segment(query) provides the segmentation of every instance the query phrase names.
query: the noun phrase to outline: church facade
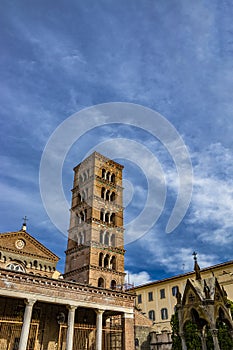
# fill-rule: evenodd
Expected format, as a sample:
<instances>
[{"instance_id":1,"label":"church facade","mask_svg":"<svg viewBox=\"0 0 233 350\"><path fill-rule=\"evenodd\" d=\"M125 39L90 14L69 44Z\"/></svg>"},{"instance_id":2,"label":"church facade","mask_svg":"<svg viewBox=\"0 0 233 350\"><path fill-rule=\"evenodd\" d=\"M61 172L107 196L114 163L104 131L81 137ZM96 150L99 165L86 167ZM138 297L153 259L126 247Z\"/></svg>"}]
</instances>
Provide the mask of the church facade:
<instances>
[{"instance_id":1,"label":"church facade","mask_svg":"<svg viewBox=\"0 0 233 350\"><path fill-rule=\"evenodd\" d=\"M31 236L27 231L26 221L20 231L0 233L0 350L107 350L134 349L134 293L125 292L124 283L124 239L122 193L122 172L123 166L95 152L74 169L74 182L71 208L69 232L66 253L66 263L64 276L60 275L56 268L58 257Z\"/></svg>"}]
</instances>

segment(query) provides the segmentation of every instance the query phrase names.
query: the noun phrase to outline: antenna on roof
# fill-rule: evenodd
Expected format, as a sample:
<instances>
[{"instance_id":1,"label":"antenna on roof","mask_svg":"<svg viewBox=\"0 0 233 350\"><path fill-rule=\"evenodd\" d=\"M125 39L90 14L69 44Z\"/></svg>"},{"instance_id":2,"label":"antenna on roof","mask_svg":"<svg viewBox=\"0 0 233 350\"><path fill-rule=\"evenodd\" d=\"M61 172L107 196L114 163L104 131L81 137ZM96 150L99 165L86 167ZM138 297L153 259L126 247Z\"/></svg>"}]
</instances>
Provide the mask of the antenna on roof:
<instances>
[{"instance_id":1,"label":"antenna on roof","mask_svg":"<svg viewBox=\"0 0 233 350\"><path fill-rule=\"evenodd\" d=\"M183 274L185 271L185 263L182 264L183 270Z\"/></svg>"},{"instance_id":2,"label":"antenna on roof","mask_svg":"<svg viewBox=\"0 0 233 350\"><path fill-rule=\"evenodd\" d=\"M23 222L21 230L26 231L27 229L27 222L28 220L26 216L23 218L22 217Z\"/></svg>"}]
</instances>

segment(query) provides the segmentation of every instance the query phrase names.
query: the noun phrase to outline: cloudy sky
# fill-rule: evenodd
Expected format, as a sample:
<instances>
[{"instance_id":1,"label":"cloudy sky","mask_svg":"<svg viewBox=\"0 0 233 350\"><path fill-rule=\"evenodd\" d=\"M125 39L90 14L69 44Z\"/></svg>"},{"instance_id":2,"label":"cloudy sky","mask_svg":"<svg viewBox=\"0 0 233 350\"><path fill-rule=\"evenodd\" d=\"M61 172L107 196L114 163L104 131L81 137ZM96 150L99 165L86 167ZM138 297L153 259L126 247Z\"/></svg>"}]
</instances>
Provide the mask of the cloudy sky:
<instances>
[{"instance_id":1,"label":"cloudy sky","mask_svg":"<svg viewBox=\"0 0 233 350\"><path fill-rule=\"evenodd\" d=\"M36 238L61 257L59 268L63 272L67 234L61 233L43 206L39 183L40 163L46 145L57 128L63 127L70 116L92 106L105 103L124 102L143 106L157 112L175 128L185 144L192 162L193 176L193 188L191 201L183 219L173 232L166 234L166 228L179 191L177 163L166 147L164 142L151 133L146 116L141 116L142 125L145 120L145 128L134 125L134 115L129 116L133 125L103 123L104 119L100 112L95 115L95 127L91 118L84 119L82 112L76 117L77 139L70 146L63 160L62 175L62 185L66 200L70 202L70 190L72 186L73 168L91 151L98 150L124 165L125 209L126 236L136 236L126 247L126 269L130 274L130 282L141 283L192 270L192 252L196 249L201 268L232 259L233 227L233 6L232 0L198 0L194 2L185 0L118 0L57 1L1 0L0 5L1 29L0 37L1 53L0 59L1 173L0 192L1 232L18 230L21 226L23 216L28 215L28 231ZM141 215L149 194L153 199L153 207L161 209L161 214L152 225L156 210L151 206L150 215ZM130 223L139 217L141 221L136 230ZM64 206L65 215L64 226L68 226L68 210ZM60 143L69 140L70 135L65 131ZM90 130L80 134L87 122ZM166 190L166 199L162 196L163 185ZM53 179L47 178L52 188ZM54 178L61 176L54 171ZM58 205L54 191L54 202ZM149 188L152 181L155 187Z\"/></svg>"}]
</instances>

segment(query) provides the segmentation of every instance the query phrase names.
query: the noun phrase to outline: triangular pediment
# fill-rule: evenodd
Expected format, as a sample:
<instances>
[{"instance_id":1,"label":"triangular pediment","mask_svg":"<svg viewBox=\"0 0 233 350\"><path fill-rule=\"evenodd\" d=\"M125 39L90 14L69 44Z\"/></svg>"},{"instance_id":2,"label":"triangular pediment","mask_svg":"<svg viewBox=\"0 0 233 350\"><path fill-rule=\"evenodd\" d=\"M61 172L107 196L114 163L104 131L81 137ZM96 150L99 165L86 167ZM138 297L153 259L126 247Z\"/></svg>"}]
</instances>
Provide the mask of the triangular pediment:
<instances>
[{"instance_id":1,"label":"triangular pediment","mask_svg":"<svg viewBox=\"0 0 233 350\"><path fill-rule=\"evenodd\" d=\"M184 305L189 303L191 299L190 295L192 294L197 298L202 301L206 300L210 300L215 301L213 300L223 301L224 297L223 292L216 278L215 277L211 277L209 278L197 280L192 279L188 279L186 284L183 298L182 303Z\"/></svg>"},{"instance_id":2,"label":"triangular pediment","mask_svg":"<svg viewBox=\"0 0 233 350\"><path fill-rule=\"evenodd\" d=\"M28 232L21 230L22 231L12 232L0 233L0 252L10 252L19 254L23 256L27 256L36 257L56 262L60 259L47 248L29 234Z\"/></svg>"},{"instance_id":3,"label":"triangular pediment","mask_svg":"<svg viewBox=\"0 0 233 350\"><path fill-rule=\"evenodd\" d=\"M201 299L199 294L193 284L193 280L189 279L188 279L186 283L186 284L182 300L182 305L185 305L193 302L200 301Z\"/></svg>"}]
</instances>

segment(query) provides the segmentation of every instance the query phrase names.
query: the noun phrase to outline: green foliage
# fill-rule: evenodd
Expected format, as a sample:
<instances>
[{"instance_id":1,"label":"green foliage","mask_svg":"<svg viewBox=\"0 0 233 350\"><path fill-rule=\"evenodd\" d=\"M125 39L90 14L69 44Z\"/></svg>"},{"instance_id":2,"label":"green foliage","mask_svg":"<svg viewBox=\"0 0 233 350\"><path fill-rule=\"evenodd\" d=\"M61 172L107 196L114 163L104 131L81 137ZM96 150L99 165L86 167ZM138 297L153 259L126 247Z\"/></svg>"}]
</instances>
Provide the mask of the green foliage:
<instances>
[{"instance_id":1,"label":"green foliage","mask_svg":"<svg viewBox=\"0 0 233 350\"><path fill-rule=\"evenodd\" d=\"M232 350L233 348L233 340L230 334L229 327L224 322L218 321L217 323L218 333L218 337L219 345L221 350Z\"/></svg>"},{"instance_id":2,"label":"green foliage","mask_svg":"<svg viewBox=\"0 0 233 350\"><path fill-rule=\"evenodd\" d=\"M187 349L192 350L202 350L201 340L199 336L199 332L196 324L191 321L188 321L185 326L185 330L184 330Z\"/></svg>"},{"instance_id":3,"label":"green foliage","mask_svg":"<svg viewBox=\"0 0 233 350\"><path fill-rule=\"evenodd\" d=\"M172 350L182 350L181 337L180 339L179 332L179 326L178 313L176 312L173 316L172 314L171 320L172 336Z\"/></svg>"},{"instance_id":4,"label":"green foliage","mask_svg":"<svg viewBox=\"0 0 233 350\"><path fill-rule=\"evenodd\" d=\"M201 342L200 333L196 324L190 321L188 321L185 326L184 332L186 344L188 350L201 350L202 348ZM218 337L219 345L221 350L233 350L233 340L231 336L229 328L227 324L221 321L217 321L216 327L218 330ZM181 339L179 335L179 323L178 314L177 312L171 317L172 339L172 350L182 350L182 344ZM206 345L208 350L214 350L214 345L212 335L208 326L206 326ZM233 302L229 301L231 305L230 308L233 317Z\"/></svg>"}]
</instances>

